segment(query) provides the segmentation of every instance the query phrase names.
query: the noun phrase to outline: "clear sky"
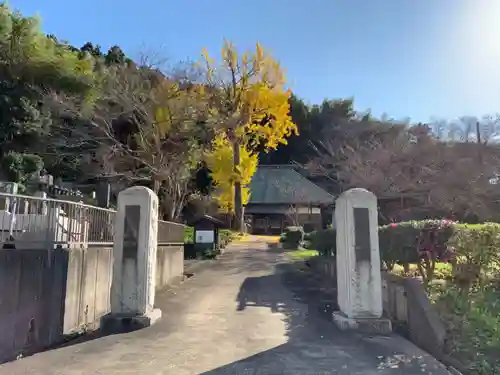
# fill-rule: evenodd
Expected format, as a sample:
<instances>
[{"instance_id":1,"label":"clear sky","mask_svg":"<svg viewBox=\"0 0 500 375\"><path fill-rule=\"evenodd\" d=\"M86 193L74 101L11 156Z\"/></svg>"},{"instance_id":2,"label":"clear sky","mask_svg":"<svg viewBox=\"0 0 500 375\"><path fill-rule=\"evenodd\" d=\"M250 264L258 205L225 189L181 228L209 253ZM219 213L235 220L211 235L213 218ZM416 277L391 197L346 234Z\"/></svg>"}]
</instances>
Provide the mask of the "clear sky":
<instances>
[{"instance_id":1,"label":"clear sky","mask_svg":"<svg viewBox=\"0 0 500 375\"><path fill-rule=\"evenodd\" d=\"M463 115L481 115L500 112L500 0L256 0L250 1L208 0L11 0L10 5L26 15L40 14L44 31L80 47L88 40L105 48L118 44L132 58L142 51L154 51L175 61L181 59L198 59L202 47L207 47L211 55L218 54L224 38L230 39L240 48L249 48L258 40L278 58L287 70L289 85L296 94L312 104L321 102L325 98L354 97L357 110L371 109L374 115L386 113L392 117L426 121L433 117L454 118Z\"/></svg>"}]
</instances>

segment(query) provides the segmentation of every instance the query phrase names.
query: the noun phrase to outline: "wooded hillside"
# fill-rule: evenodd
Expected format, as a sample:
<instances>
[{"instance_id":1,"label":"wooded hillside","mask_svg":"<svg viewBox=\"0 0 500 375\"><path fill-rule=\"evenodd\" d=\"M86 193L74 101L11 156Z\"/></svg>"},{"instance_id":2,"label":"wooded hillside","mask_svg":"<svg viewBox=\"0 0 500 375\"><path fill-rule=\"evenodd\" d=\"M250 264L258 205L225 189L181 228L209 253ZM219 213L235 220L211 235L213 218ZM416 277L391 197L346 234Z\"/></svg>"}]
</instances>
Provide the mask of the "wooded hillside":
<instances>
[{"instance_id":1,"label":"wooded hillside","mask_svg":"<svg viewBox=\"0 0 500 375\"><path fill-rule=\"evenodd\" d=\"M134 183L150 186L160 195L164 219L176 220L200 210L215 210L216 205L229 212L237 211L252 192L245 190L259 162L263 164L281 164L296 163L303 166L306 175L335 194L348 187L366 187L380 196L411 195L428 214L454 215L479 220L492 218L498 211L498 169L500 153L497 146L498 116L480 118L465 117L456 121L413 124L410 120L376 119L368 112L356 111L353 98L326 100L319 105L309 105L286 89L286 81L279 63L260 46L245 54L227 42L218 60L206 53L194 64L179 63L166 72L145 56L137 62L127 56L118 45L105 52L91 41L78 48L40 31L40 20L11 11L6 5L0 5L0 179L25 184L31 176L43 170L65 180L83 184L103 178L111 182L115 192Z\"/></svg>"}]
</instances>

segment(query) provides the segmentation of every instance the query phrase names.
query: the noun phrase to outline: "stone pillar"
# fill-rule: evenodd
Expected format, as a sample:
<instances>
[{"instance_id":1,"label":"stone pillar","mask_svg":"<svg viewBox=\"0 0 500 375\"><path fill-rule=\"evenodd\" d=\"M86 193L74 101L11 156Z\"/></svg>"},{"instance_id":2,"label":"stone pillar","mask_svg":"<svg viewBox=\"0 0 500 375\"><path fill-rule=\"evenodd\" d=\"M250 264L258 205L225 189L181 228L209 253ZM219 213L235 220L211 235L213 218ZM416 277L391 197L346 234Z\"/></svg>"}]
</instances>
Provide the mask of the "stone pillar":
<instances>
[{"instance_id":1,"label":"stone pillar","mask_svg":"<svg viewBox=\"0 0 500 375\"><path fill-rule=\"evenodd\" d=\"M113 274L111 292L111 313L103 318L101 328L106 331L126 331L145 327L152 324L161 317L161 311L154 308L158 220L158 198L153 191L145 187L136 186L126 189L118 194L118 211L115 219L114 230L113 265Z\"/></svg>"},{"instance_id":2,"label":"stone pillar","mask_svg":"<svg viewBox=\"0 0 500 375\"><path fill-rule=\"evenodd\" d=\"M334 320L340 329L356 329L372 333L388 333L392 330L390 321L382 318L383 311L381 273L378 234L378 219L377 200L374 194L364 189L355 188L345 192L336 200L334 219L336 230L337 255L336 259L338 304L340 311L334 313Z\"/></svg>"}]
</instances>

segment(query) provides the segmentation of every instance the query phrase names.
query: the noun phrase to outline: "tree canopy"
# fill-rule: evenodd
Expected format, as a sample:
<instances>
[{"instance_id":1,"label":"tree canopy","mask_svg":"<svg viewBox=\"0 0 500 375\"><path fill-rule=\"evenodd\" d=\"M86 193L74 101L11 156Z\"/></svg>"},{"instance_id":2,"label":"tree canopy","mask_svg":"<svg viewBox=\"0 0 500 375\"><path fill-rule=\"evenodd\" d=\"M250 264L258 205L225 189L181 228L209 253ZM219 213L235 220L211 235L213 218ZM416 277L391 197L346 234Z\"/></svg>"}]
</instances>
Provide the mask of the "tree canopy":
<instances>
[{"instance_id":1,"label":"tree canopy","mask_svg":"<svg viewBox=\"0 0 500 375\"><path fill-rule=\"evenodd\" d=\"M112 183L115 192L134 183L149 186L160 195L162 216L170 220L181 220L184 208L204 205L213 209L215 198L223 212L235 212L238 220L242 219L242 208L251 194L248 186L258 164L297 164L306 176L334 194L353 186L366 187L381 197L395 195L412 195L427 216L450 213L480 221L494 217L498 182L498 152L499 116L491 115L480 118L465 116L455 121L442 120L427 124L413 123L407 119L375 118L368 112L355 109L355 98L325 99L322 103L310 105L286 88L284 70L276 59L258 43L253 50L242 52L227 40L217 60L204 51L198 63L178 63L167 71L156 66L146 57L134 62L117 44L105 49L91 40L79 48L41 31L38 17L26 17L0 3L0 179L27 184L31 177L44 169L55 176L80 184L102 178Z\"/></svg>"}]
</instances>

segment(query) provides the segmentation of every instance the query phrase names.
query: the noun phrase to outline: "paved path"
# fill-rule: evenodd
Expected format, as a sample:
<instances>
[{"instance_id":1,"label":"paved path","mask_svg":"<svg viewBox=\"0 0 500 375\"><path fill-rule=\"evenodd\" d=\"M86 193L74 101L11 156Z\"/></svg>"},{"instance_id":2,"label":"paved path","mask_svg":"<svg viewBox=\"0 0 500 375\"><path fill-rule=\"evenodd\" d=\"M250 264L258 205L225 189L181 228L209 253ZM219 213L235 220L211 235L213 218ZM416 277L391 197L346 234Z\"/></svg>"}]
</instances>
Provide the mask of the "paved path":
<instances>
[{"instance_id":1,"label":"paved path","mask_svg":"<svg viewBox=\"0 0 500 375\"><path fill-rule=\"evenodd\" d=\"M40 374L47 375L132 374L136 375L257 374L279 375L284 374L383 374L428 374L439 375L448 373L438 363L401 338L365 338L339 332L308 300L309 293L299 273L289 271L283 253L267 250L263 243L256 240L250 243L234 246L217 262L185 282L157 296L157 305L163 310L163 318L156 325L140 331L105 337L42 353L0 366L0 375Z\"/></svg>"}]
</instances>

